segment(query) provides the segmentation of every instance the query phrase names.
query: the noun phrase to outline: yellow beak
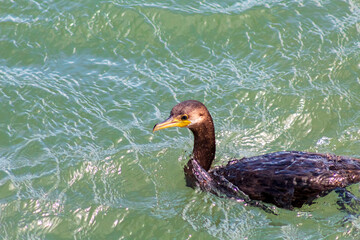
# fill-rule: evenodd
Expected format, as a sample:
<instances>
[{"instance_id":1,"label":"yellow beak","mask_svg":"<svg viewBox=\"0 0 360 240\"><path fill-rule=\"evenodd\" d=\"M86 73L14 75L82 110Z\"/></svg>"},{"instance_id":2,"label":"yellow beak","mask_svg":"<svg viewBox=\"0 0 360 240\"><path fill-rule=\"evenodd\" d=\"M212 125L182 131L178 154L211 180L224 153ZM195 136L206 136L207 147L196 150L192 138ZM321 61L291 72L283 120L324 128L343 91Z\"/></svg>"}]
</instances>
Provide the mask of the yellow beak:
<instances>
[{"instance_id":1,"label":"yellow beak","mask_svg":"<svg viewBox=\"0 0 360 240\"><path fill-rule=\"evenodd\" d=\"M174 127L184 127L188 126L191 122L188 120L182 120L178 118L175 118L171 116L169 118L164 121L159 123L154 126L153 131L154 132L162 129Z\"/></svg>"}]
</instances>

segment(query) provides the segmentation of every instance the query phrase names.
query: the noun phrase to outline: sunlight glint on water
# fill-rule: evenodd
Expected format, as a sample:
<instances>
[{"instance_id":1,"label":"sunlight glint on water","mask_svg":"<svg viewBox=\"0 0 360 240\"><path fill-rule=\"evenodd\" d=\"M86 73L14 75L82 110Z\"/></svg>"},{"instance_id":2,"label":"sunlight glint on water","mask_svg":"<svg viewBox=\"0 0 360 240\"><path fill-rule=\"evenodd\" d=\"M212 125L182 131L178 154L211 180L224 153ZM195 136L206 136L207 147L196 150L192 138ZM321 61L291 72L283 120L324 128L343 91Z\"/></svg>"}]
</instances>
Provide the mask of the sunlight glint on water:
<instances>
[{"instance_id":1,"label":"sunlight glint on water","mask_svg":"<svg viewBox=\"0 0 360 240\"><path fill-rule=\"evenodd\" d=\"M192 136L187 129L176 129L152 134L152 126L167 116L173 105L187 99L195 99L206 103L215 121L217 144L216 165L224 164L230 159L284 150L316 151L360 157L360 86L359 27L360 5L355 1L189 1L61 1L31 2L4 1L0 10L0 234L3 239L296 239L359 239L359 212L351 213L339 209L337 194L333 192L311 205L292 211L275 209L280 215L271 215L262 210L185 187L183 168L192 149ZM359 184L347 188L359 198Z\"/></svg>"}]
</instances>

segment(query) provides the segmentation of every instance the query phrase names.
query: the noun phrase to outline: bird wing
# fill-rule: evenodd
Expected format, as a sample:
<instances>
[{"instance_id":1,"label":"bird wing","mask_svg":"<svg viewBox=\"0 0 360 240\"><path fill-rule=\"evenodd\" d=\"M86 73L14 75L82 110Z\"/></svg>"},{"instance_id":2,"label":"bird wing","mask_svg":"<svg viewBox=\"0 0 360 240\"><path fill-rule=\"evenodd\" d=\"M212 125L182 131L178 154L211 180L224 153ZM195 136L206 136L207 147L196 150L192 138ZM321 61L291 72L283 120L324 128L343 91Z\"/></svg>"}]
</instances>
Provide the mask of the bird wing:
<instances>
[{"instance_id":1,"label":"bird wing","mask_svg":"<svg viewBox=\"0 0 360 240\"><path fill-rule=\"evenodd\" d=\"M290 152L279 152L231 161L224 167L219 167L212 170L212 172L225 177L228 181L232 183L245 193L252 199L259 200L275 204L280 207L291 209L294 207L301 207L304 203L308 203L317 197L326 194L330 191L338 187L344 187L352 183L360 182L360 160L358 159L326 154L322 154L292 151Z\"/></svg>"}]
</instances>

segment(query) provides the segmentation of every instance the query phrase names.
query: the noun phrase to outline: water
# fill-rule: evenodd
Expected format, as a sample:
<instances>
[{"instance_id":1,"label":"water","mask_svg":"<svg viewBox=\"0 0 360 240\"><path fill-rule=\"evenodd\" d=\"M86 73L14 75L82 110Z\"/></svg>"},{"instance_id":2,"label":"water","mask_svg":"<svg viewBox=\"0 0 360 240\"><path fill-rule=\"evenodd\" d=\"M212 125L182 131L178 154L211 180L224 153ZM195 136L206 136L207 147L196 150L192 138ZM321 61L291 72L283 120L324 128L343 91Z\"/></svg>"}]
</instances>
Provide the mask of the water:
<instances>
[{"instance_id":1,"label":"water","mask_svg":"<svg viewBox=\"0 0 360 240\"><path fill-rule=\"evenodd\" d=\"M360 157L360 34L360 5L358 1L319 0L315 1L131 1L114 0L106 1L1 1L0 13L0 239L359 239L360 216L340 211L336 203L338 196L332 193L314 204L292 211L277 209L278 217L262 210L185 187L182 168L192 150L192 137L188 129L171 129L152 134L153 125L167 117L173 105L183 100L196 99L206 103L215 120L217 143L216 165L225 164L230 158L248 156L283 150L294 150L324 152ZM348 187L359 198L359 184Z\"/></svg>"}]
</instances>

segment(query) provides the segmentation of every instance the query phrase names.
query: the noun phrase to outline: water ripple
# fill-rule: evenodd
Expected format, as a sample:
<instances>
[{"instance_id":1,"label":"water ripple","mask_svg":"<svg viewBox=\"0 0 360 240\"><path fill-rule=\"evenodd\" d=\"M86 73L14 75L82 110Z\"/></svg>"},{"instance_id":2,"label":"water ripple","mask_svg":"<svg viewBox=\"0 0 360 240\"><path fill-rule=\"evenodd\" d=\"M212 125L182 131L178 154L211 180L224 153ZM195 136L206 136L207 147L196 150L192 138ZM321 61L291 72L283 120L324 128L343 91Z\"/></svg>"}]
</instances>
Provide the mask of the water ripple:
<instances>
[{"instance_id":1,"label":"water ripple","mask_svg":"<svg viewBox=\"0 0 360 240\"><path fill-rule=\"evenodd\" d=\"M116 1L107 2L31 1L22 3L11 1L3 2L0 18L0 52L0 235L6 239L51 238L138 238L220 239L304 238L358 238L358 220L355 215L342 225L344 214L336 208L337 195L331 194L316 204L294 211L281 211L281 218L270 216L257 209L185 188L182 169L192 149L192 135L185 129L173 129L153 135L151 131L155 123L166 118L175 103L188 99L196 99L204 102L214 117L217 141L216 164L224 164L231 158L282 150L305 150L359 156L360 91L358 42L360 8L356 1L226 1ZM357 194L358 185L348 188Z\"/></svg>"}]
</instances>

